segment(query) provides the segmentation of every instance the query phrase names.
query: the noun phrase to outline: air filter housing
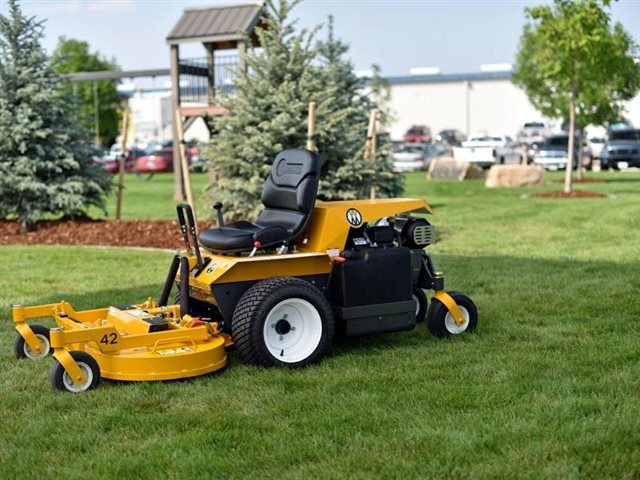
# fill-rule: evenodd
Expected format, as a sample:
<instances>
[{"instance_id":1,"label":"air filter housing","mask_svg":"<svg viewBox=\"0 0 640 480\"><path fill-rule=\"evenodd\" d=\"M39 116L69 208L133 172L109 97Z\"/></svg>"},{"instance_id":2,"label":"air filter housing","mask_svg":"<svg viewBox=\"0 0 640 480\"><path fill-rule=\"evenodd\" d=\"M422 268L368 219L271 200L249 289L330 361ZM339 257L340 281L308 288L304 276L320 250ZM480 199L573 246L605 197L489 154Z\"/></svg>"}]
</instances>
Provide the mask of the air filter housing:
<instances>
[{"instance_id":1,"label":"air filter housing","mask_svg":"<svg viewBox=\"0 0 640 480\"><path fill-rule=\"evenodd\" d=\"M395 226L397 232L398 232L401 245L412 249L421 249L435 242L435 228L424 218L400 217L396 219Z\"/></svg>"}]
</instances>

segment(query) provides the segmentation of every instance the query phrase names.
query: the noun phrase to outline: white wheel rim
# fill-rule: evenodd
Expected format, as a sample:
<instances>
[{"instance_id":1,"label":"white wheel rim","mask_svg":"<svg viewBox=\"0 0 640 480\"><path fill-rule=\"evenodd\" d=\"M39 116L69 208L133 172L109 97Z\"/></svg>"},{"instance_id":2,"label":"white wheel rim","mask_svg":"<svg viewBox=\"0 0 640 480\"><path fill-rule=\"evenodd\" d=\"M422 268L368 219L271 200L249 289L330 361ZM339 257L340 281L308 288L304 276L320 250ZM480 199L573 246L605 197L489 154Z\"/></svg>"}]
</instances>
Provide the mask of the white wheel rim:
<instances>
[{"instance_id":1,"label":"white wheel rim","mask_svg":"<svg viewBox=\"0 0 640 480\"><path fill-rule=\"evenodd\" d=\"M320 315L316 308L308 301L298 298L289 298L275 305L268 314L263 327L263 336L265 344L270 354L278 360L284 363L296 363L304 360L313 354L321 340L323 327Z\"/></svg>"},{"instance_id":2,"label":"white wheel rim","mask_svg":"<svg viewBox=\"0 0 640 480\"><path fill-rule=\"evenodd\" d=\"M38 352L33 351L29 345L25 341L24 345L23 350L26 357L32 360L37 360L41 359L45 357L49 354L50 348L50 341L45 335L41 334L35 334L38 339L42 345L42 351Z\"/></svg>"},{"instance_id":3,"label":"white wheel rim","mask_svg":"<svg viewBox=\"0 0 640 480\"><path fill-rule=\"evenodd\" d=\"M88 389L91 384L93 380L93 372L87 364L83 362L77 362L78 365L87 379L86 381L79 385L75 384L69 374L65 370L63 374L63 383L66 389L71 392L75 393L82 392Z\"/></svg>"},{"instance_id":4,"label":"white wheel rim","mask_svg":"<svg viewBox=\"0 0 640 480\"><path fill-rule=\"evenodd\" d=\"M415 315L417 318L420 308L420 303L418 297L414 294L412 294L412 299L414 300L415 304Z\"/></svg>"},{"instance_id":5,"label":"white wheel rim","mask_svg":"<svg viewBox=\"0 0 640 480\"><path fill-rule=\"evenodd\" d=\"M464 318L464 322L459 327L456 323L451 313L447 311L444 322L445 323L445 327L449 333L454 334L459 334L465 332L469 324L470 316L468 310L464 307L458 304L458 307L462 313Z\"/></svg>"}]
</instances>

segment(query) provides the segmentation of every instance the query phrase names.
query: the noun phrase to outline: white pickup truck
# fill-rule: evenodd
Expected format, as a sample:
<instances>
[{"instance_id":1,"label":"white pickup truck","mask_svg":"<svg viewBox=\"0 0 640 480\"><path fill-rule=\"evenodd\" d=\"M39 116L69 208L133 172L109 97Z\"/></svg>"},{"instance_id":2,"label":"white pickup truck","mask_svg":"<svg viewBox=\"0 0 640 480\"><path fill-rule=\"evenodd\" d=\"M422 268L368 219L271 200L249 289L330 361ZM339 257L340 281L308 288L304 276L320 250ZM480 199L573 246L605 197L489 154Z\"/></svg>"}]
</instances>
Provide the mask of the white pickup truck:
<instances>
[{"instance_id":1,"label":"white pickup truck","mask_svg":"<svg viewBox=\"0 0 640 480\"><path fill-rule=\"evenodd\" d=\"M453 153L454 159L461 162L469 162L484 167L488 167L495 164L520 163L521 159L521 149L509 136L503 135L477 134L472 136L466 141L461 143L461 147L453 147Z\"/></svg>"}]
</instances>

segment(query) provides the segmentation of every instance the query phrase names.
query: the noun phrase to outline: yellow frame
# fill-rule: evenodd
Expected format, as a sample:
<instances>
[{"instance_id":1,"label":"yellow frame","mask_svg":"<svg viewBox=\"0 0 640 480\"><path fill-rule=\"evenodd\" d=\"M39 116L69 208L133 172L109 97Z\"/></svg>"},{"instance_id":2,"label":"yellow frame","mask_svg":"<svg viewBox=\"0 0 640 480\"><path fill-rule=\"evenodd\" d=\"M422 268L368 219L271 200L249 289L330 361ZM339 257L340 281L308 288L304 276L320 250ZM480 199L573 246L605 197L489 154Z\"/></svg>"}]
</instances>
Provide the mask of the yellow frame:
<instances>
[{"instance_id":1,"label":"yellow frame","mask_svg":"<svg viewBox=\"0 0 640 480\"><path fill-rule=\"evenodd\" d=\"M161 314L169 319L169 331L149 332L149 324L126 311L111 307L99 309L77 311L66 301L30 307L15 306L12 311L17 330L27 343L30 339L41 345L25 320L51 316L58 327L50 330L50 342L54 358L60 362L77 386L86 381L86 377L69 352L73 350L87 351L96 360L100 368L102 377L117 380L166 380L193 376L211 372L225 366L227 361L225 349L230 343L228 338L220 334L217 322L192 326L193 319L187 315L180 318L178 305L159 307L150 300L137 306L141 312L143 308L150 316Z\"/></svg>"},{"instance_id":2,"label":"yellow frame","mask_svg":"<svg viewBox=\"0 0 640 480\"><path fill-rule=\"evenodd\" d=\"M87 379L70 353L71 349L89 352L97 361L103 377L118 380L163 380L189 377L217 370L225 366L227 362L225 347L234 344L229 335L221 333L217 323L192 326L189 315L180 318L179 306L158 307L150 298L145 303L135 306L151 315L161 314L171 320L169 331L148 333L149 325L114 307L77 311L67 302L25 307L15 305L12 312L17 331L34 352L41 352L43 346L25 320L50 316L59 327L50 330L50 342L56 358L78 386ZM316 203L307 236L294 252L283 254L271 253L254 256L235 256L221 255L202 250L201 255L207 263L203 271L189 278L190 296L216 305L211 286L215 284L261 280L277 276L299 277L330 273L335 259L345 248L350 229L385 217L407 213L434 213L426 201L419 199L381 199ZM453 298L443 290L437 290L434 295L449 310L458 326L463 324L464 316ZM182 250L181 255L187 257L192 271L196 266L196 256Z\"/></svg>"}]
</instances>

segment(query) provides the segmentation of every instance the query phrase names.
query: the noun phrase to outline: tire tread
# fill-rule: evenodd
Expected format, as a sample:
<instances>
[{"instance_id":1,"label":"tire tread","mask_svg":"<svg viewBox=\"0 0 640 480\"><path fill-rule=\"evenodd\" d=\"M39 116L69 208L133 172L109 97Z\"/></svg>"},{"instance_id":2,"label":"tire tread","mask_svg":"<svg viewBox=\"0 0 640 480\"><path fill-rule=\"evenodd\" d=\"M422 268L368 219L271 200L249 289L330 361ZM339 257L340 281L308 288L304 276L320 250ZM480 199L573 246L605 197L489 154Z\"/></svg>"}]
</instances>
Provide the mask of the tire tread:
<instances>
[{"instance_id":1,"label":"tire tread","mask_svg":"<svg viewBox=\"0 0 640 480\"><path fill-rule=\"evenodd\" d=\"M427 326L432 335L442 338L446 338L454 335L446 329L445 322L445 318L448 311L445 305L435 298L433 298L427 313ZM478 319L477 308L472 300L466 295L457 291L449 291L448 294L455 300L457 304L465 307L469 313L470 317L468 328L462 333L470 332L476 328Z\"/></svg>"},{"instance_id":2,"label":"tire tread","mask_svg":"<svg viewBox=\"0 0 640 480\"><path fill-rule=\"evenodd\" d=\"M332 344L335 333L333 315L329 304L325 297L309 282L293 277L274 277L255 284L244 293L236 306L233 316L231 330L236 349L243 361L251 365L268 366L282 365L291 367L304 366L319 361L329 350ZM265 314L264 310L271 304L274 297L281 298L298 295L305 290L305 295L313 299L320 305L315 305L323 319L323 324L327 329L323 336L317 349L309 358L295 364L286 364L275 359L262 347L261 316Z\"/></svg>"}]
</instances>

